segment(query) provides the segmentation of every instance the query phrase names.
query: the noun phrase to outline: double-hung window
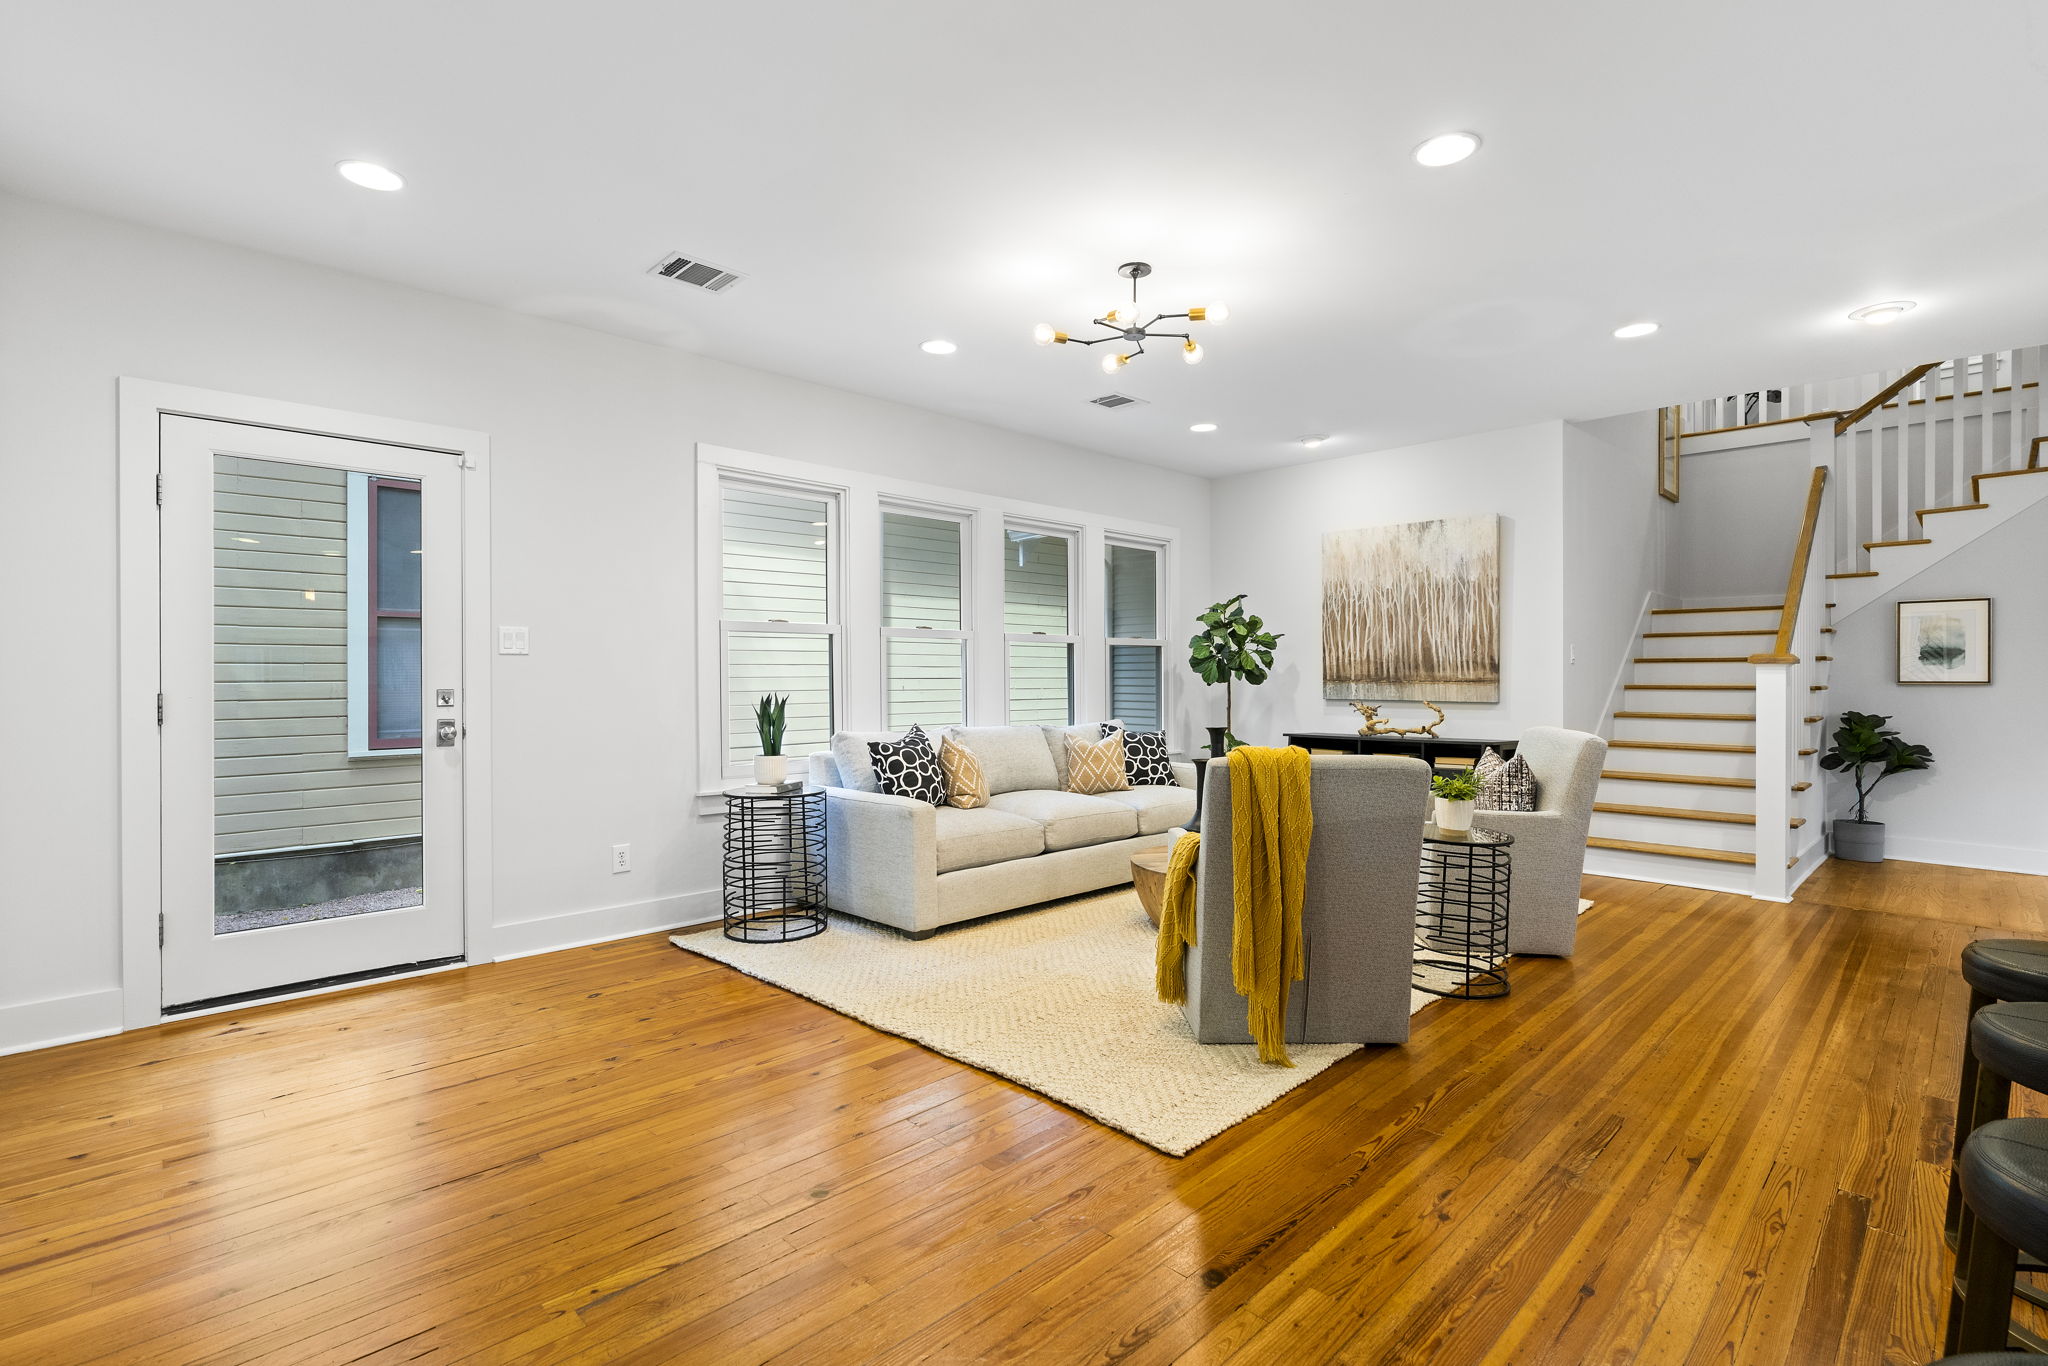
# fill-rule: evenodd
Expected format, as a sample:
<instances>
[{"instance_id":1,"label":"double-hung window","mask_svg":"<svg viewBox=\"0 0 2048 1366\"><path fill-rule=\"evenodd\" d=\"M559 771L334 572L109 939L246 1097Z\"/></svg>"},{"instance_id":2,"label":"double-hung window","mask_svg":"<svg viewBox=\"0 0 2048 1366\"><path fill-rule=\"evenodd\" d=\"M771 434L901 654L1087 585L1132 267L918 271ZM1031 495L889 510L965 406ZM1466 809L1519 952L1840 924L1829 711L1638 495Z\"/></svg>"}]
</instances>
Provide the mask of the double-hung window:
<instances>
[{"instance_id":1,"label":"double-hung window","mask_svg":"<svg viewBox=\"0 0 2048 1366\"><path fill-rule=\"evenodd\" d=\"M836 660L839 615L836 548L839 502L835 494L727 480L720 484L721 570L720 646L724 764L727 775L740 774L760 751L754 719L754 707L764 694L788 695L783 753L800 756L825 747L834 728Z\"/></svg>"},{"instance_id":2,"label":"double-hung window","mask_svg":"<svg viewBox=\"0 0 2048 1366\"><path fill-rule=\"evenodd\" d=\"M1106 544L1105 587L1106 627L1108 646L1110 715L1123 721L1132 730L1160 730L1163 718L1162 677L1164 642L1160 635L1160 553L1158 547L1113 541Z\"/></svg>"},{"instance_id":3,"label":"double-hung window","mask_svg":"<svg viewBox=\"0 0 2048 1366\"><path fill-rule=\"evenodd\" d=\"M885 729L899 731L914 723L927 727L959 725L966 721L968 641L963 572L967 524L958 518L923 512L885 509L881 515L881 617L884 679L883 704Z\"/></svg>"},{"instance_id":4,"label":"double-hung window","mask_svg":"<svg viewBox=\"0 0 2048 1366\"><path fill-rule=\"evenodd\" d=\"M1013 723L1071 724L1074 710L1074 658L1076 638L1072 632L1073 538L1069 533L1010 525L1004 536L1003 599L1006 661L1007 719Z\"/></svg>"}]
</instances>

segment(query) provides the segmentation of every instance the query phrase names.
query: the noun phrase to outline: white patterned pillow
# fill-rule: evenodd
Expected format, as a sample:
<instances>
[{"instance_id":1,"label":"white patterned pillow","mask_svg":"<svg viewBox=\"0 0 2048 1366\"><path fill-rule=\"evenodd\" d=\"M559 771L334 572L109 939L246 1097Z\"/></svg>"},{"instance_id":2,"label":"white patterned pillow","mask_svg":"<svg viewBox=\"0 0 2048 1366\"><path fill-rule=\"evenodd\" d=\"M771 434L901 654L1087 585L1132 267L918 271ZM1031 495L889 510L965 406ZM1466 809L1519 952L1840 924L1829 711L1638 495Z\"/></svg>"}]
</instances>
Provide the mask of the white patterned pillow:
<instances>
[{"instance_id":1,"label":"white patterned pillow","mask_svg":"<svg viewBox=\"0 0 2048 1366\"><path fill-rule=\"evenodd\" d=\"M1483 811L1537 811L1538 793L1533 771L1521 756L1517 755L1496 765L1482 782L1475 809Z\"/></svg>"},{"instance_id":2,"label":"white patterned pillow","mask_svg":"<svg viewBox=\"0 0 2048 1366\"><path fill-rule=\"evenodd\" d=\"M945 777L936 749L920 726L913 724L899 741L873 742L868 746L880 793L909 797L936 806L944 804L946 797Z\"/></svg>"},{"instance_id":3,"label":"white patterned pillow","mask_svg":"<svg viewBox=\"0 0 2048 1366\"><path fill-rule=\"evenodd\" d=\"M1487 746L1473 766L1474 774L1483 785L1495 772L1507 762L1500 753L1491 746Z\"/></svg>"},{"instance_id":4,"label":"white patterned pillow","mask_svg":"<svg viewBox=\"0 0 2048 1366\"><path fill-rule=\"evenodd\" d=\"M1122 729L1124 744L1124 762L1126 778L1130 786L1170 786L1176 783L1163 731L1144 732L1125 729L1115 722L1103 722L1101 726L1101 737L1106 738Z\"/></svg>"}]
</instances>

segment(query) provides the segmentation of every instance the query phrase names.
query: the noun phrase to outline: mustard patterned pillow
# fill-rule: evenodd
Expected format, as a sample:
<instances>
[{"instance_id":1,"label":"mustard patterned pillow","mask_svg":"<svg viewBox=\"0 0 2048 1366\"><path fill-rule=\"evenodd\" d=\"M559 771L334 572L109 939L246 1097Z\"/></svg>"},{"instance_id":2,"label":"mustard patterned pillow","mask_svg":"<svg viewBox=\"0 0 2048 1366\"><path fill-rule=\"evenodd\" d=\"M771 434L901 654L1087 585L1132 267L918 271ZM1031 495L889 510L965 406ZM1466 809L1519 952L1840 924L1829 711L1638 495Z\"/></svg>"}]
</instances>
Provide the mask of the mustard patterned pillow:
<instances>
[{"instance_id":1,"label":"mustard patterned pillow","mask_svg":"<svg viewBox=\"0 0 2048 1366\"><path fill-rule=\"evenodd\" d=\"M1128 789L1129 785L1125 775L1123 738L1120 731L1107 737L1092 740L1082 735L1070 734L1066 737L1068 768L1067 790L1080 794L1095 794Z\"/></svg>"},{"instance_id":2,"label":"mustard patterned pillow","mask_svg":"<svg viewBox=\"0 0 2048 1366\"><path fill-rule=\"evenodd\" d=\"M938 756L945 782L945 804L956 808L969 809L987 806L989 798L988 783L979 761L970 750L950 736L944 736Z\"/></svg>"}]
</instances>

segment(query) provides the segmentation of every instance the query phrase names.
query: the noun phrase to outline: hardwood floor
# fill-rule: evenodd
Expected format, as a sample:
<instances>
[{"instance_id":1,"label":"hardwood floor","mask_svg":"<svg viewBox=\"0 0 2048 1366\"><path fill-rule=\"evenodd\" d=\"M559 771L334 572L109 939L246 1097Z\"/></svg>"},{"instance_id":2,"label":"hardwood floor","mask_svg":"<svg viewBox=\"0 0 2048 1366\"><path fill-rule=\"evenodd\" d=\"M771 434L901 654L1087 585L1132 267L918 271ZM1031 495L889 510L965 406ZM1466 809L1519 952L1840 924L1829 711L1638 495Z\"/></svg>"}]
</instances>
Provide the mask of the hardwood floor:
<instances>
[{"instance_id":1,"label":"hardwood floor","mask_svg":"<svg viewBox=\"0 0 2048 1366\"><path fill-rule=\"evenodd\" d=\"M1823 872L1790 907L1680 888L1591 878L1578 958L1516 961L1510 999L1431 1004L1408 1047L1367 1049L1181 1161L1166 1157L1024 1091L648 937L177 1024L0 1061L0 1360L8 1363L907 1362L1923 1362L1935 1357L1947 1259L1939 1231L1964 988L1953 965L1975 930L2048 935L2048 880L1891 864Z\"/></svg>"}]
</instances>

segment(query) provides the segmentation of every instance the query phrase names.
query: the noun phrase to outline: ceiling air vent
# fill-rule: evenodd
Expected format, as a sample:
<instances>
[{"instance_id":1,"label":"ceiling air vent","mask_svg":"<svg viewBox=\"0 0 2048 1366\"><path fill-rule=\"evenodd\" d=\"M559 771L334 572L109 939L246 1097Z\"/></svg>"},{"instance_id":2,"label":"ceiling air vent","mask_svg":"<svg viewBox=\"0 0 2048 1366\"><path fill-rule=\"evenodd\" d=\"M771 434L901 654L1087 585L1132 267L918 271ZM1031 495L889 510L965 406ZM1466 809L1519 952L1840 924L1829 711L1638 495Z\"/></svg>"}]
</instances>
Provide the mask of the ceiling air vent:
<instances>
[{"instance_id":1,"label":"ceiling air vent","mask_svg":"<svg viewBox=\"0 0 2048 1366\"><path fill-rule=\"evenodd\" d=\"M1121 394L1111 393L1088 400L1093 405L1107 409L1115 409L1144 403L1148 401Z\"/></svg>"},{"instance_id":2,"label":"ceiling air vent","mask_svg":"<svg viewBox=\"0 0 2048 1366\"><path fill-rule=\"evenodd\" d=\"M649 273L712 293L722 292L743 279L741 275L679 253L671 253L650 269Z\"/></svg>"}]
</instances>

